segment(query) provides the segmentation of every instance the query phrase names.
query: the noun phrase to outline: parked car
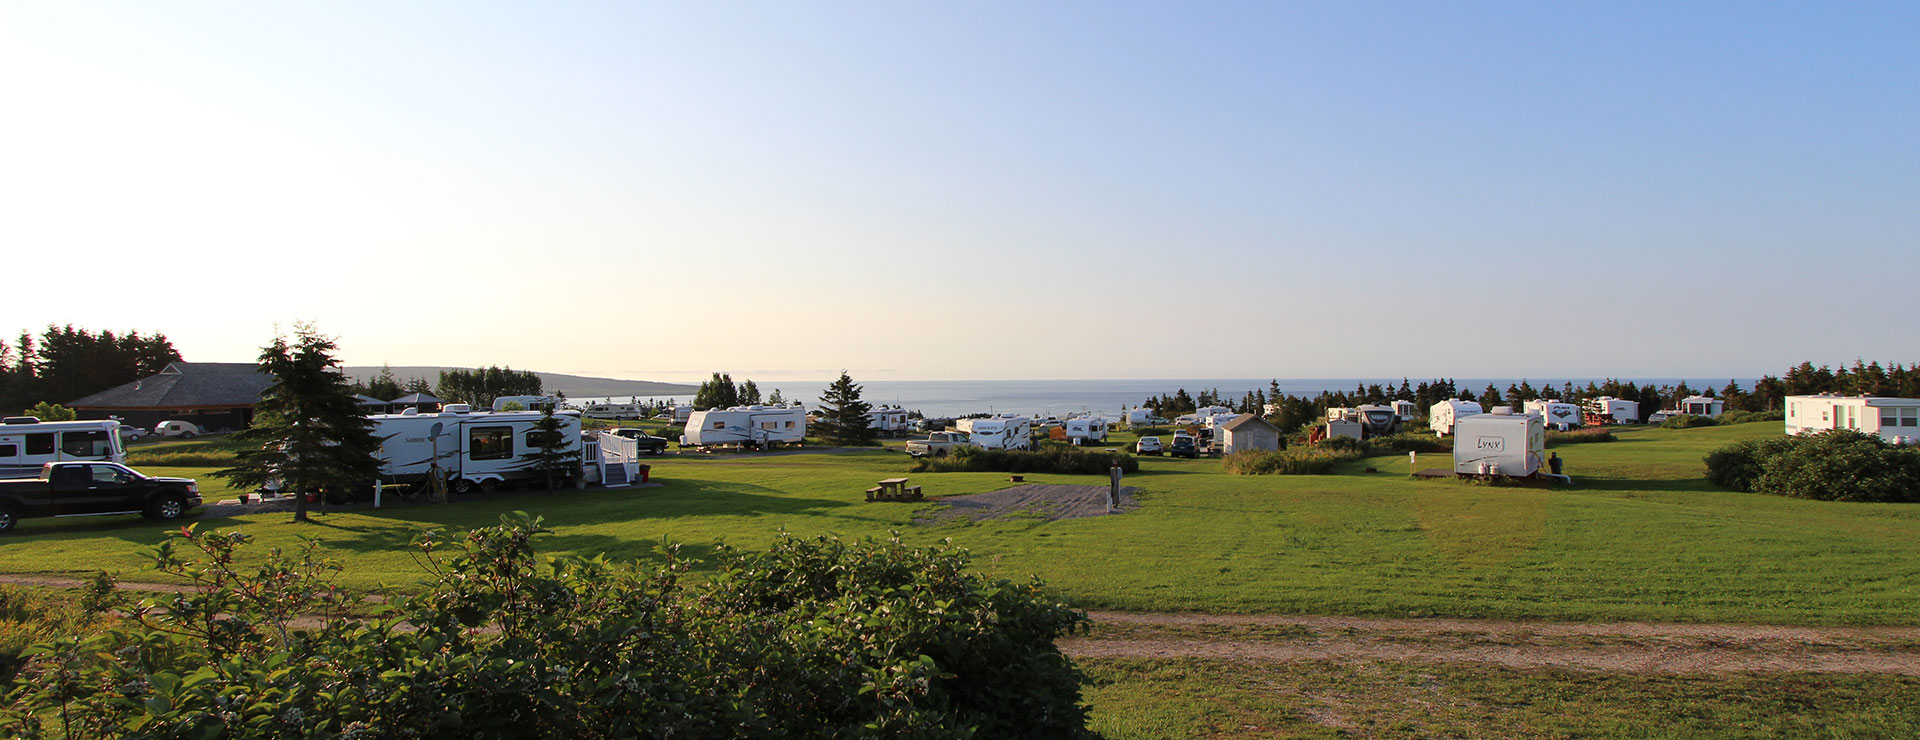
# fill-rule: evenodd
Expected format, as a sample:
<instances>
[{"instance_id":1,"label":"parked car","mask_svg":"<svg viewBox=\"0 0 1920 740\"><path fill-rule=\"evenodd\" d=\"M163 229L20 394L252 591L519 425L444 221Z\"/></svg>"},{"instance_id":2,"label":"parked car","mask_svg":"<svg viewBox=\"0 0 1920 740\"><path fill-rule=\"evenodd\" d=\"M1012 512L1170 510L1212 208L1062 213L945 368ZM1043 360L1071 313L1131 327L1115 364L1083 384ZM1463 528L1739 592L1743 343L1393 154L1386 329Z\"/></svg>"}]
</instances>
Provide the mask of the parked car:
<instances>
[{"instance_id":1,"label":"parked car","mask_svg":"<svg viewBox=\"0 0 1920 740\"><path fill-rule=\"evenodd\" d=\"M1136 444L1136 454L1143 455L1153 455L1157 456L1163 454L1163 450L1160 438L1156 436L1147 436L1139 438Z\"/></svg>"},{"instance_id":2,"label":"parked car","mask_svg":"<svg viewBox=\"0 0 1920 740\"><path fill-rule=\"evenodd\" d=\"M154 435L168 437L178 437L184 439L190 439L202 433L201 429L191 422L175 420L168 420L162 422L154 428Z\"/></svg>"},{"instance_id":3,"label":"parked car","mask_svg":"<svg viewBox=\"0 0 1920 740\"><path fill-rule=\"evenodd\" d=\"M150 433L145 428L124 423L118 427L118 432L123 441L135 441L143 438Z\"/></svg>"},{"instance_id":4,"label":"parked car","mask_svg":"<svg viewBox=\"0 0 1920 740\"><path fill-rule=\"evenodd\" d=\"M1184 457L1195 460L1200 452L1196 438L1186 435L1175 435L1168 449L1168 455L1176 457Z\"/></svg>"},{"instance_id":5,"label":"parked car","mask_svg":"<svg viewBox=\"0 0 1920 740\"><path fill-rule=\"evenodd\" d=\"M640 450L655 455L663 454L670 442L665 438L651 435L643 429L635 428L620 428L611 431L615 435L635 440Z\"/></svg>"},{"instance_id":6,"label":"parked car","mask_svg":"<svg viewBox=\"0 0 1920 740\"><path fill-rule=\"evenodd\" d=\"M974 446L968 433L961 432L932 432L926 440L911 440L906 443L905 448L909 455L916 457L930 456L935 457L945 457L957 448L964 446Z\"/></svg>"},{"instance_id":7,"label":"parked car","mask_svg":"<svg viewBox=\"0 0 1920 740\"><path fill-rule=\"evenodd\" d=\"M10 529L22 518L76 516L122 513L137 513L150 518L168 520L179 518L203 502L193 479L146 476L117 463L103 462L53 462L44 464L37 478L0 481L0 533Z\"/></svg>"}]
</instances>

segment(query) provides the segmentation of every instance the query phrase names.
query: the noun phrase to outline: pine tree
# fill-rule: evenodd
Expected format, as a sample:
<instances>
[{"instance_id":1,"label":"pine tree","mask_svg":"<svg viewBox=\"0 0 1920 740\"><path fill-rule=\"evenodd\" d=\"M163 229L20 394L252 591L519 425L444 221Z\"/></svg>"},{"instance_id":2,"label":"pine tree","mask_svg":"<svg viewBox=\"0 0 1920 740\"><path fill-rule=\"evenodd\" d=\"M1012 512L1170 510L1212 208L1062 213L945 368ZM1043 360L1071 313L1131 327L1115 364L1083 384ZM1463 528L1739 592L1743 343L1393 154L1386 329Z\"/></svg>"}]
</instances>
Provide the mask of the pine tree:
<instances>
[{"instance_id":1,"label":"pine tree","mask_svg":"<svg viewBox=\"0 0 1920 740\"><path fill-rule=\"evenodd\" d=\"M553 412L552 406L548 406L543 411L542 418L533 424L533 429L526 435L529 445L528 451L523 457L529 470L539 474L546 480L546 490L550 492L556 490L558 482L576 475L581 454L579 450L570 448L566 443L563 426Z\"/></svg>"},{"instance_id":2,"label":"pine tree","mask_svg":"<svg viewBox=\"0 0 1920 740\"><path fill-rule=\"evenodd\" d=\"M293 346L284 336L277 336L259 357L259 369L275 378L256 404L254 426L233 436L237 440L254 444L256 448L237 452L239 462L232 468L215 472L244 490L275 482L296 496L295 521L307 521L307 492L332 492L338 494L371 483L380 472L375 455L381 445L348 388L349 383L333 354L337 347L333 340L319 333L312 323L297 324Z\"/></svg>"},{"instance_id":3,"label":"pine tree","mask_svg":"<svg viewBox=\"0 0 1920 740\"><path fill-rule=\"evenodd\" d=\"M384 401L390 401L406 395L400 383L392 371L389 365L384 364L379 374L369 380L366 386L368 396Z\"/></svg>"},{"instance_id":4,"label":"pine tree","mask_svg":"<svg viewBox=\"0 0 1920 740\"><path fill-rule=\"evenodd\" d=\"M738 391L738 405L758 405L762 403L761 392L755 383L749 379L740 384Z\"/></svg>"},{"instance_id":5,"label":"pine tree","mask_svg":"<svg viewBox=\"0 0 1920 740\"><path fill-rule=\"evenodd\" d=\"M777 406L786 404L786 400L779 388L775 388L767 399L767 404Z\"/></svg>"},{"instance_id":6,"label":"pine tree","mask_svg":"<svg viewBox=\"0 0 1920 740\"><path fill-rule=\"evenodd\" d=\"M847 372L843 371L838 380L828 387L821 397L819 412L821 419L816 426L818 435L830 444L849 446L865 446L877 444L877 432L871 428L868 413L873 406L860 400L862 387L854 383Z\"/></svg>"}]
</instances>

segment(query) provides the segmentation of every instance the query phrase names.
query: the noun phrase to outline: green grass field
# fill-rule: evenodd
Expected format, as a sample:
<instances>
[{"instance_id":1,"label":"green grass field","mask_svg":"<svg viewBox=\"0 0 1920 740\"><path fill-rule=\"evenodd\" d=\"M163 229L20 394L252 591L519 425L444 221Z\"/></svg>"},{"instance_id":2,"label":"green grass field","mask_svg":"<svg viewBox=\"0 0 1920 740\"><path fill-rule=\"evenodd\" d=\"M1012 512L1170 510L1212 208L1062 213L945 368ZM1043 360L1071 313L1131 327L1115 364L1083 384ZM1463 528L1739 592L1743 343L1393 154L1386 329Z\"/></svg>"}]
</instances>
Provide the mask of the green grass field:
<instances>
[{"instance_id":1,"label":"green grass field","mask_svg":"<svg viewBox=\"0 0 1920 740\"><path fill-rule=\"evenodd\" d=\"M1229 476L1216 460L1148 459L1126 483L1144 489L1142 509L1124 515L1052 522L1031 518L926 526L912 523L917 504L866 503L862 492L880 478L903 474L909 458L891 451L768 457L666 456L653 466L661 488L506 494L492 499L323 514L314 525L293 525L285 512L203 522L202 527L241 527L269 545L292 545L298 537L318 537L346 564L349 585L407 584L419 575L404 544L418 531L485 526L512 509L543 515L558 531L543 542L547 550L647 559L662 540L680 542L696 557L715 540L758 547L779 532L883 537L891 529L920 542L949 537L974 551L981 569L1008 576L1039 574L1070 599L1089 607L1147 610L1533 618L1563 620L1731 621L1820 624L1911 624L1920 621L1920 507L1804 501L1716 490L1701 479L1703 454L1730 441L1780 433L1776 423L1680 430L1638 429L1621 433L1621 442L1558 447L1579 484L1569 489L1540 490L1409 479L1404 454L1353 462L1331 477ZM0 541L0 573L81 573L107 567L134 581L162 527L133 516L87 520L28 520ZM912 477L933 496L981 492L1009 485L1001 474L919 474ZM210 499L236 494L200 467L150 469L153 473L197 476ZM1100 483L1102 479L1039 475L1034 482ZM1429 454L1420 467L1446 466L1448 456Z\"/></svg>"}]
</instances>

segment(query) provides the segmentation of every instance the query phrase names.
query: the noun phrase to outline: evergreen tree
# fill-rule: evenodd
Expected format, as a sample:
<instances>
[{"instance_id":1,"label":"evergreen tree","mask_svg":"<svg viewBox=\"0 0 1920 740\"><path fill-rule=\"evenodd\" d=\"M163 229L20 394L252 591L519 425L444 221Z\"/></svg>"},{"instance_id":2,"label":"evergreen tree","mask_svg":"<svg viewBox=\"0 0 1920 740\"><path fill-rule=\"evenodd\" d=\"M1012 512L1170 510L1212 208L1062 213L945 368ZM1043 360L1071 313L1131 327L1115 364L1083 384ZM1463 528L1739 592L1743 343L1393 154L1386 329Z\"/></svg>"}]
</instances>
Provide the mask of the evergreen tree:
<instances>
[{"instance_id":1,"label":"evergreen tree","mask_svg":"<svg viewBox=\"0 0 1920 740\"><path fill-rule=\"evenodd\" d=\"M762 403L761 391L753 381L750 379L745 381L739 386L738 397L739 405L757 405Z\"/></svg>"},{"instance_id":2,"label":"evergreen tree","mask_svg":"<svg viewBox=\"0 0 1920 740\"><path fill-rule=\"evenodd\" d=\"M861 386L853 382L844 369L839 379L829 386L820 398L819 414L821 418L816 427L818 435L831 445L877 445L877 432L871 428L868 413L873 406L861 400Z\"/></svg>"},{"instance_id":3,"label":"evergreen tree","mask_svg":"<svg viewBox=\"0 0 1920 740\"><path fill-rule=\"evenodd\" d=\"M338 346L311 324L297 324L293 345L279 335L259 356L259 369L275 378L256 404L254 426L233 436L256 447L236 453L239 461L234 467L214 473L244 490L275 482L296 496L295 521L307 521L307 492L344 492L372 482L378 474L379 463L375 455L381 445L348 389L349 384L333 354Z\"/></svg>"},{"instance_id":4,"label":"evergreen tree","mask_svg":"<svg viewBox=\"0 0 1920 740\"><path fill-rule=\"evenodd\" d=\"M1490 382L1482 393L1479 402L1486 411L1491 412L1495 406L1503 405L1505 402L1496 387Z\"/></svg>"},{"instance_id":5,"label":"evergreen tree","mask_svg":"<svg viewBox=\"0 0 1920 740\"><path fill-rule=\"evenodd\" d=\"M767 399L767 403L771 405L783 405L787 402L779 388L775 388Z\"/></svg>"},{"instance_id":6,"label":"evergreen tree","mask_svg":"<svg viewBox=\"0 0 1920 740\"><path fill-rule=\"evenodd\" d=\"M390 401L406 395L400 382L393 373L390 366L383 363L380 373L368 381L366 388L366 395L384 401Z\"/></svg>"},{"instance_id":7,"label":"evergreen tree","mask_svg":"<svg viewBox=\"0 0 1920 740\"><path fill-rule=\"evenodd\" d=\"M549 406L543 409L542 418L533 425L533 430L526 435L529 447L523 458L528 464L528 469L541 475L546 483L546 491L555 491L559 482L577 475L581 452L577 449L571 449L566 443L563 427L553 412L553 408Z\"/></svg>"},{"instance_id":8,"label":"evergreen tree","mask_svg":"<svg viewBox=\"0 0 1920 740\"><path fill-rule=\"evenodd\" d=\"M423 377L417 377L408 381L403 390L402 395L420 394L435 395L433 385Z\"/></svg>"},{"instance_id":9,"label":"evergreen tree","mask_svg":"<svg viewBox=\"0 0 1920 740\"><path fill-rule=\"evenodd\" d=\"M695 410L725 409L740 405L739 389L734 385L729 374L715 372L710 379L702 383L693 400L693 406Z\"/></svg>"}]
</instances>

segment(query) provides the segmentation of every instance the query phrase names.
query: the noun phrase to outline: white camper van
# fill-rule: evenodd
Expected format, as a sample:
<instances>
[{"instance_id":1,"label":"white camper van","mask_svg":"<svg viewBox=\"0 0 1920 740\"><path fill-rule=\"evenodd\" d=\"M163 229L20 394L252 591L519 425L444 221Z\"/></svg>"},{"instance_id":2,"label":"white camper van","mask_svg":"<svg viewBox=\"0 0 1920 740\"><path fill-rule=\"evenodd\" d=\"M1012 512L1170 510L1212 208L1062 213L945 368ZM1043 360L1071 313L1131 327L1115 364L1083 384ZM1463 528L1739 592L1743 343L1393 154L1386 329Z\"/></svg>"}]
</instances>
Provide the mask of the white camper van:
<instances>
[{"instance_id":1,"label":"white camper van","mask_svg":"<svg viewBox=\"0 0 1920 740\"><path fill-rule=\"evenodd\" d=\"M970 439L975 445L984 449L1024 450L1031 448L1031 421L1025 417L972 419Z\"/></svg>"},{"instance_id":2,"label":"white camper van","mask_svg":"<svg viewBox=\"0 0 1920 740\"><path fill-rule=\"evenodd\" d=\"M1069 418L1064 422L1065 434L1069 440L1078 440L1082 443L1104 443L1108 436L1108 423L1104 418L1092 417Z\"/></svg>"},{"instance_id":3,"label":"white camper van","mask_svg":"<svg viewBox=\"0 0 1920 740\"><path fill-rule=\"evenodd\" d=\"M692 412L687 422L681 441L682 446L701 447L735 445L752 449L766 448L776 444L798 444L804 441L807 424L806 410L800 407L755 405Z\"/></svg>"},{"instance_id":4,"label":"white camper van","mask_svg":"<svg viewBox=\"0 0 1920 740\"><path fill-rule=\"evenodd\" d=\"M1430 428L1439 438L1453 433L1454 427L1458 419L1483 413L1482 407L1476 402L1451 399L1438 402L1431 407L1429 412Z\"/></svg>"},{"instance_id":5,"label":"white camper van","mask_svg":"<svg viewBox=\"0 0 1920 740\"><path fill-rule=\"evenodd\" d=\"M1640 419L1638 402L1620 399L1608 396L1603 396L1588 400L1585 409L1590 423L1603 424L1638 424Z\"/></svg>"},{"instance_id":6,"label":"white camper van","mask_svg":"<svg viewBox=\"0 0 1920 740\"><path fill-rule=\"evenodd\" d=\"M1510 408L1498 407L1494 413L1472 415L1459 418L1454 425L1454 469L1457 474L1527 477L1538 471L1545 458L1546 423L1542 417L1531 414L1512 414Z\"/></svg>"},{"instance_id":7,"label":"white camper van","mask_svg":"<svg viewBox=\"0 0 1920 740\"><path fill-rule=\"evenodd\" d=\"M30 415L0 419L0 478L37 477L44 463L70 461L98 461L124 463L124 452L119 432L120 422L113 420L65 421L47 422Z\"/></svg>"},{"instance_id":8,"label":"white camper van","mask_svg":"<svg viewBox=\"0 0 1920 740\"><path fill-rule=\"evenodd\" d=\"M379 453L382 481L391 484L422 483L436 467L454 493L493 489L503 484L535 477L529 454L540 446L538 424L545 414L530 411L472 412L466 404L449 404L439 413L418 413L413 408L399 414L373 415L367 418L374 424L373 433L382 443ZM571 411L555 412L563 449L575 452L583 451L580 415Z\"/></svg>"},{"instance_id":9,"label":"white camper van","mask_svg":"<svg viewBox=\"0 0 1920 740\"><path fill-rule=\"evenodd\" d=\"M619 403L597 402L588 404L582 411L584 417L590 419L613 420L638 420L642 418L644 413L644 406L636 403Z\"/></svg>"},{"instance_id":10,"label":"white camper van","mask_svg":"<svg viewBox=\"0 0 1920 740\"><path fill-rule=\"evenodd\" d=\"M558 401L554 396L546 395L517 395L513 396L501 396L494 399L491 405L491 410L496 412L505 411L509 405L517 404L520 410L536 411L537 412L556 407Z\"/></svg>"},{"instance_id":11,"label":"white camper van","mask_svg":"<svg viewBox=\"0 0 1920 740\"><path fill-rule=\"evenodd\" d=\"M1909 398L1823 395L1789 396L1785 398L1785 432L1789 435L1839 429L1851 429L1880 436L1884 440L1900 444L1920 444L1920 399Z\"/></svg>"},{"instance_id":12,"label":"white camper van","mask_svg":"<svg viewBox=\"0 0 1920 740\"><path fill-rule=\"evenodd\" d=\"M1584 416L1582 409L1574 404L1551 399L1528 401L1524 403L1524 411L1529 414L1539 415L1545 420L1549 428L1564 431L1583 426Z\"/></svg>"},{"instance_id":13,"label":"white camper van","mask_svg":"<svg viewBox=\"0 0 1920 740\"><path fill-rule=\"evenodd\" d=\"M1724 401L1720 399L1701 396L1691 396L1681 401L1678 405L1677 413L1681 414L1710 417L1717 417L1724 413L1725 405Z\"/></svg>"},{"instance_id":14,"label":"white camper van","mask_svg":"<svg viewBox=\"0 0 1920 740\"><path fill-rule=\"evenodd\" d=\"M900 435L909 431L908 411L898 408L881 407L873 409L868 412L869 427L877 432L886 435Z\"/></svg>"}]
</instances>

